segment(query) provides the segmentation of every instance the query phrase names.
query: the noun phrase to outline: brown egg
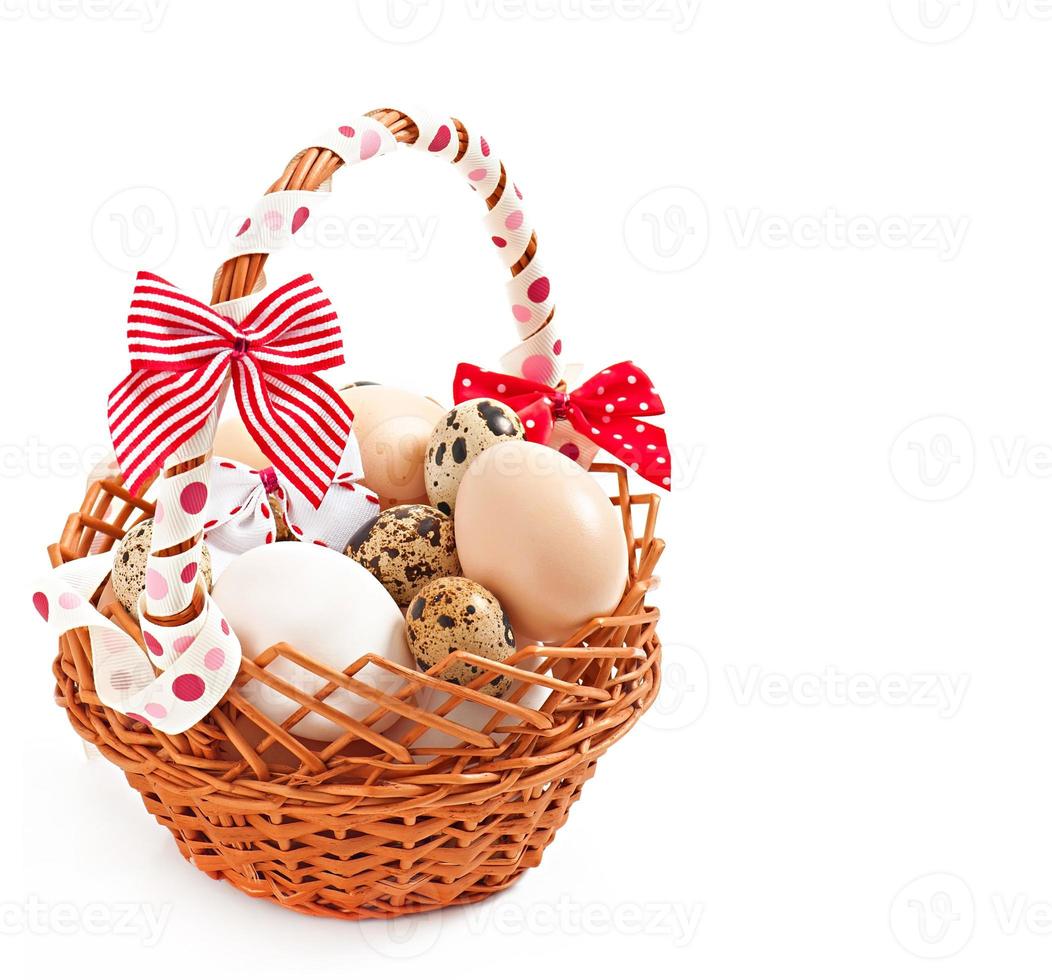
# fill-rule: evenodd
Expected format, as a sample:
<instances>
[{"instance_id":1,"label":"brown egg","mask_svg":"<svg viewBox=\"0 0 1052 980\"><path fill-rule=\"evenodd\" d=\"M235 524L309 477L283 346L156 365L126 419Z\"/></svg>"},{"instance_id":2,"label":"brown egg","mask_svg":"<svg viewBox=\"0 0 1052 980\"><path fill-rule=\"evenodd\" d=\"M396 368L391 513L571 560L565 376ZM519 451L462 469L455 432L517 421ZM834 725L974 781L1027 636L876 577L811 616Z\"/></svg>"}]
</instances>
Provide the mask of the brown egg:
<instances>
[{"instance_id":1,"label":"brown egg","mask_svg":"<svg viewBox=\"0 0 1052 980\"><path fill-rule=\"evenodd\" d=\"M354 429L361 451L365 476L363 482L379 496L382 509L405 503L428 503L424 480L424 456L430 433L446 412L437 402L425 397L384 385L357 384L340 391L340 395L354 414Z\"/></svg>"},{"instance_id":2,"label":"brown egg","mask_svg":"<svg viewBox=\"0 0 1052 980\"><path fill-rule=\"evenodd\" d=\"M486 449L502 441L525 439L525 431L521 420L511 408L494 399L474 399L455 406L435 428L429 439L425 460L425 479L428 496L432 504L444 513L453 514L456 496L462 477L474 459Z\"/></svg>"},{"instance_id":3,"label":"brown egg","mask_svg":"<svg viewBox=\"0 0 1052 980\"><path fill-rule=\"evenodd\" d=\"M501 663L516 650L513 630L500 604L494 595L477 583L462 577L440 578L421 589L411 604L406 615L406 635L410 650L421 670L426 671L454 651L473 653ZM453 683L468 684L483 672L481 667L456 661L439 676ZM507 691L511 683L509 677L497 677L479 689L484 693L499 696Z\"/></svg>"},{"instance_id":4,"label":"brown egg","mask_svg":"<svg viewBox=\"0 0 1052 980\"><path fill-rule=\"evenodd\" d=\"M453 520L426 504L396 505L382 513L373 521L362 527L349 543L345 553L360 563L376 577L400 606L407 606L419 590L438 578L460 575L461 569L455 546Z\"/></svg>"},{"instance_id":5,"label":"brown egg","mask_svg":"<svg viewBox=\"0 0 1052 980\"><path fill-rule=\"evenodd\" d=\"M628 559L627 544L620 514L592 476L564 455L543 445L511 440L485 450L467 470L458 492L455 525L458 551L464 574L488 587L501 601L517 631L544 642L562 642L593 617L609 614L621 598L627 581Z\"/></svg>"},{"instance_id":6,"label":"brown egg","mask_svg":"<svg viewBox=\"0 0 1052 980\"><path fill-rule=\"evenodd\" d=\"M424 480L424 455L430 434L445 412L444 408L432 399L385 385L357 383L338 392L354 415L353 429L361 452L365 477L362 482L379 496L382 510L401 503L428 503ZM219 423L214 444L215 455L242 462L256 469L272 465L255 444L240 418L230 418Z\"/></svg>"},{"instance_id":7,"label":"brown egg","mask_svg":"<svg viewBox=\"0 0 1052 980\"><path fill-rule=\"evenodd\" d=\"M110 581L116 598L133 617L137 617L137 607L139 596L145 587L146 566L151 547L153 522L152 518L147 518L129 529L115 550L113 570ZM206 588L210 591L212 586L212 565L210 553L206 545L202 545L200 567L204 576Z\"/></svg>"}]
</instances>

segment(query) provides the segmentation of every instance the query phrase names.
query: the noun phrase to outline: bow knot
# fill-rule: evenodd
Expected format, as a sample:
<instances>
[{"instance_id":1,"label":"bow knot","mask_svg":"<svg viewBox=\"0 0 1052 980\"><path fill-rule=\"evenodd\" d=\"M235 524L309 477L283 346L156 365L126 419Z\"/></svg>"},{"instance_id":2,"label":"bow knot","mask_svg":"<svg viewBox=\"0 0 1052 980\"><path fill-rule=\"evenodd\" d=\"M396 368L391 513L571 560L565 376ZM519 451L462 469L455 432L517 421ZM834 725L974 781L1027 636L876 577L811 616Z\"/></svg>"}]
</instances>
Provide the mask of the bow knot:
<instances>
[{"instance_id":1,"label":"bow knot","mask_svg":"<svg viewBox=\"0 0 1052 980\"><path fill-rule=\"evenodd\" d=\"M277 492L280 486L277 474L274 467L270 466L259 471L259 475L260 481L269 495Z\"/></svg>"},{"instance_id":2,"label":"bow knot","mask_svg":"<svg viewBox=\"0 0 1052 980\"><path fill-rule=\"evenodd\" d=\"M565 389L565 383L560 383L560 387L555 390L552 399L553 404L552 409L554 417L559 420L566 420L568 413L568 409L570 402L570 398Z\"/></svg>"},{"instance_id":3,"label":"bow knot","mask_svg":"<svg viewBox=\"0 0 1052 980\"><path fill-rule=\"evenodd\" d=\"M454 382L454 401L458 403L487 396L509 406L518 414L525 427L527 441L549 444L556 421L568 421L577 432L622 461L646 479L665 489L671 486L670 454L665 430L639 419L664 414L663 403L646 373L628 360L605 369L569 393L564 382L555 387L510 375L485 371L474 365L459 364Z\"/></svg>"},{"instance_id":4,"label":"bow knot","mask_svg":"<svg viewBox=\"0 0 1052 980\"><path fill-rule=\"evenodd\" d=\"M317 506L313 504L274 466L258 470L230 460L213 458L211 462L210 490L204 513L204 532L218 572L235 555L278 539L280 518L292 538L341 550L359 529L379 515L379 500L369 489L349 481L332 483ZM349 474L360 472L360 459L355 445L350 443L342 461ZM267 499L273 494L280 502L280 514L276 514Z\"/></svg>"},{"instance_id":5,"label":"bow knot","mask_svg":"<svg viewBox=\"0 0 1052 980\"><path fill-rule=\"evenodd\" d=\"M260 449L314 505L318 505L332 481L351 436L352 414L338 394L315 373L344 362L339 327L329 301L309 275L299 277L263 297L241 323L188 296L158 276L140 272L127 322L132 371L109 396L109 423L117 458L132 493L137 493L170 454L200 430L221 401L229 382L247 429Z\"/></svg>"}]
</instances>

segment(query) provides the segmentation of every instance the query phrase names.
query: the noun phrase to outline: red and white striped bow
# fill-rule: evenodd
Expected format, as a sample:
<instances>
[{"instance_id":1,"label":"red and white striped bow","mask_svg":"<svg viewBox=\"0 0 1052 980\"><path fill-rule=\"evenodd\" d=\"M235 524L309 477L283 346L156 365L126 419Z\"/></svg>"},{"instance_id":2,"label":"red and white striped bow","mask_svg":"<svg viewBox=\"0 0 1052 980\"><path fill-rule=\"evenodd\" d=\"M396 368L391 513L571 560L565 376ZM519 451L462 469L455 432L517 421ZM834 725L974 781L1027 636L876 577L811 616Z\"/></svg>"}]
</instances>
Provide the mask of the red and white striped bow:
<instances>
[{"instance_id":1,"label":"red and white striped bow","mask_svg":"<svg viewBox=\"0 0 1052 980\"><path fill-rule=\"evenodd\" d=\"M316 507L333 481L350 434L353 415L332 387L314 373L343 363L342 342L335 312L310 275L301 276L270 293L239 323L190 297L156 275L140 271L128 320L128 336L132 371L109 396L109 424L118 462L132 493L136 492L174 450L202 427L220 397L229 375L232 380L236 402L248 431L262 451Z\"/></svg>"}]
</instances>

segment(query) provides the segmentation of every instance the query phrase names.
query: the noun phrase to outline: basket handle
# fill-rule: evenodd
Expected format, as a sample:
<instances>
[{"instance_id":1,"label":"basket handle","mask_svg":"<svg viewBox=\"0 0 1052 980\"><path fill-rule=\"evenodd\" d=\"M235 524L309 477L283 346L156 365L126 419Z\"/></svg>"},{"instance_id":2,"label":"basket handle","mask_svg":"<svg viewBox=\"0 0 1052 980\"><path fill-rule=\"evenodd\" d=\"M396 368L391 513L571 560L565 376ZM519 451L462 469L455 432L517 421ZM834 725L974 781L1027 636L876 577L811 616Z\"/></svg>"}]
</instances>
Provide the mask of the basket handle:
<instances>
[{"instance_id":1,"label":"basket handle","mask_svg":"<svg viewBox=\"0 0 1052 980\"><path fill-rule=\"evenodd\" d=\"M485 199L488 211L486 221L494 245L511 272L508 293L520 343L501 360L505 372L554 386L562 380L562 343L552 332L554 310L549 283L537 260L537 238L523 211L520 192L481 134L471 133L458 119L380 108L364 116L353 118L325 133L318 143L296 155L243 223L234 241L234 256L223 263L214 278L212 304L230 312L265 284L263 269L269 254L292 241L310 219L314 196L327 190L333 174L342 166L357 163L406 145L451 162ZM182 581L171 574L172 559L198 566L203 527L199 521L173 527L167 520L148 558L148 570L168 583L161 598L148 597L143 615L148 622L161 627L178 627L199 621L206 603L199 580ZM166 460L157 503L167 513L177 513L181 493L190 485L208 490L208 463L218 415L215 410L203 429Z\"/></svg>"},{"instance_id":2,"label":"basket handle","mask_svg":"<svg viewBox=\"0 0 1052 980\"><path fill-rule=\"evenodd\" d=\"M312 195L327 190L332 177L343 166L361 162L405 145L451 162L487 202L486 226L494 246L512 275L507 287L510 309L521 342L501 359L504 371L552 386L563 380L562 343L553 331L554 308L549 281L537 259L537 237L524 213L521 193L482 135L470 132L457 118L380 108L325 133L319 143L296 154L245 221L235 240L235 255L222 265L214 278L212 304L240 299L263 287L263 270L269 253L293 241L310 219Z\"/></svg>"}]
</instances>

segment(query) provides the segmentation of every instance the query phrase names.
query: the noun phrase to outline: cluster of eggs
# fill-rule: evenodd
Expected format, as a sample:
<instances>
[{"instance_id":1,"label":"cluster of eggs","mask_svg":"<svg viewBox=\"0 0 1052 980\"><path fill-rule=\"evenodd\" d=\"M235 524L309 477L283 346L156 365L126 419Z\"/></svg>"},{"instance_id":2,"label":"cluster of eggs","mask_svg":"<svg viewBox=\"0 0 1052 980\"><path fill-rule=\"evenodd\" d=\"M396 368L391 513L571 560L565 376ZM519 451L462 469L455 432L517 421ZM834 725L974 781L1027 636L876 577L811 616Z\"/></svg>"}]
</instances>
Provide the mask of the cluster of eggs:
<instances>
[{"instance_id":1,"label":"cluster of eggs","mask_svg":"<svg viewBox=\"0 0 1052 980\"><path fill-rule=\"evenodd\" d=\"M482 661L503 662L523 643L562 641L590 618L608 613L621 598L627 576L626 540L619 516L595 480L573 461L550 448L526 441L522 422L509 407L489 398L465 402L448 411L433 401L388 386L359 383L340 392L352 411L367 484L381 499L381 513L348 542L344 554L299 542L257 548L237 557L218 578L212 594L251 660L282 641L337 673L362 660L354 677L389 695L401 688L405 678L375 662L372 654L404 668L439 671L441 679L466 686L488 672L480 692L501 697L511 685L510 677L481 667ZM324 705L382 732L399 720L396 714L340 688L324 698ZM241 688L242 696L267 717L280 723L299 707L295 701L254 679ZM219 426L215 454L253 465L266 465L237 420ZM290 730L299 737L330 741L346 732L338 720L311 710ZM326 685L316 672L308 675L290 659L279 658L266 668L280 679L312 695Z\"/></svg>"}]
</instances>

